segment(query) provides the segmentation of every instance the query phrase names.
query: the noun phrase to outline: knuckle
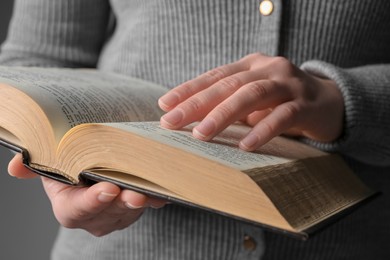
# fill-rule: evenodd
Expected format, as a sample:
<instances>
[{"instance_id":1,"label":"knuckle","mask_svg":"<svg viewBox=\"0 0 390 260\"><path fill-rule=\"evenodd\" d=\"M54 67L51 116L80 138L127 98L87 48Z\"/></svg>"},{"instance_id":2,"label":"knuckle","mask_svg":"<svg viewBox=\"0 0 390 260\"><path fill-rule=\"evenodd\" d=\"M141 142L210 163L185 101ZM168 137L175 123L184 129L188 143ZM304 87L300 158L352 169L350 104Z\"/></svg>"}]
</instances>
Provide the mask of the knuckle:
<instances>
[{"instance_id":1,"label":"knuckle","mask_svg":"<svg viewBox=\"0 0 390 260\"><path fill-rule=\"evenodd\" d=\"M211 80L212 81L216 80L217 81L218 81L224 78L226 74L225 69L224 71L223 67L217 67L205 73L205 76Z\"/></svg>"},{"instance_id":2,"label":"knuckle","mask_svg":"<svg viewBox=\"0 0 390 260\"><path fill-rule=\"evenodd\" d=\"M264 131L263 135L266 136L268 136L275 135L276 131L276 127L269 122L267 121L263 121L261 122L262 126L262 130Z\"/></svg>"},{"instance_id":3,"label":"knuckle","mask_svg":"<svg viewBox=\"0 0 390 260\"><path fill-rule=\"evenodd\" d=\"M272 63L273 63L281 67L287 67L291 66L291 62L286 58L282 56L277 56L272 59Z\"/></svg>"},{"instance_id":4,"label":"knuckle","mask_svg":"<svg viewBox=\"0 0 390 260\"><path fill-rule=\"evenodd\" d=\"M244 64L245 64L246 68L247 66L249 70L254 69L258 67L258 64L259 60L264 60L267 56L259 52L257 53L253 53L248 55L244 57L239 61Z\"/></svg>"},{"instance_id":5,"label":"knuckle","mask_svg":"<svg viewBox=\"0 0 390 260\"><path fill-rule=\"evenodd\" d=\"M177 93L179 96L180 97L184 96L184 97L192 95L196 89L196 86L192 83L194 82L189 81L182 84L180 89L177 89Z\"/></svg>"},{"instance_id":6,"label":"knuckle","mask_svg":"<svg viewBox=\"0 0 390 260\"><path fill-rule=\"evenodd\" d=\"M128 208L124 209L126 208L120 208L120 209L114 212L110 211L106 211L104 212L105 216L106 216L110 219L118 219L122 217L129 209Z\"/></svg>"},{"instance_id":7,"label":"knuckle","mask_svg":"<svg viewBox=\"0 0 390 260\"><path fill-rule=\"evenodd\" d=\"M87 231L91 234L96 237L101 237L108 234L108 233L112 233L110 231L106 231L101 229L87 229Z\"/></svg>"},{"instance_id":8,"label":"knuckle","mask_svg":"<svg viewBox=\"0 0 390 260\"><path fill-rule=\"evenodd\" d=\"M232 118L234 116L235 112L233 108L227 104L222 104L215 109L215 113L219 115L220 118L225 119Z\"/></svg>"},{"instance_id":9,"label":"knuckle","mask_svg":"<svg viewBox=\"0 0 390 260\"><path fill-rule=\"evenodd\" d=\"M76 220L83 220L87 218L89 218L91 213L85 210L78 208L73 208L71 212L71 217Z\"/></svg>"},{"instance_id":10,"label":"knuckle","mask_svg":"<svg viewBox=\"0 0 390 260\"><path fill-rule=\"evenodd\" d=\"M276 56L278 57L274 57L271 62L271 65L279 71L283 71L285 74L292 75L295 73L295 67L287 58L280 56Z\"/></svg>"},{"instance_id":11,"label":"knuckle","mask_svg":"<svg viewBox=\"0 0 390 260\"><path fill-rule=\"evenodd\" d=\"M265 56L263 53L259 52L256 52L254 53L249 54L243 58L246 58L251 60L253 59L257 59L261 58Z\"/></svg>"},{"instance_id":12,"label":"knuckle","mask_svg":"<svg viewBox=\"0 0 390 260\"><path fill-rule=\"evenodd\" d=\"M290 102L292 103L286 103L284 107L283 108L283 113L289 118L293 119L297 117L297 115L301 113L302 109L302 108L299 104Z\"/></svg>"},{"instance_id":13,"label":"knuckle","mask_svg":"<svg viewBox=\"0 0 390 260\"><path fill-rule=\"evenodd\" d=\"M128 227L132 224L133 221L123 220L118 220L116 223L116 230L120 230L124 229Z\"/></svg>"},{"instance_id":14,"label":"knuckle","mask_svg":"<svg viewBox=\"0 0 390 260\"><path fill-rule=\"evenodd\" d=\"M53 206L53 211L56 218L61 225L68 228L77 228L81 227L84 222L87 221L91 220L93 216L92 216L86 211L74 208L68 209L69 210L65 210L59 206Z\"/></svg>"},{"instance_id":15,"label":"knuckle","mask_svg":"<svg viewBox=\"0 0 390 260\"><path fill-rule=\"evenodd\" d=\"M237 77L236 77L230 76L232 77L228 77L222 80L218 83L221 88L223 88L223 90L226 90L230 92L235 92L242 84L241 80Z\"/></svg>"},{"instance_id":16,"label":"knuckle","mask_svg":"<svg viewBox=\"0 0 390 260\"><path fill-rule=\"evenodd\" d=\"M184 103L183 108L184 109L187 111L197 112L201 110L203 106L203 101L199 98L195 96L185 101L185 105Z\"/></svg>"},{"instance_id":17,"label":"knuckle","mask_svg":"<svg viewBox=\"0 0 390 260\"><path fill-rule=\"evenodd\" d=\"M264 81L258 81L256 82L250 83L248 86L248 91L250 95L252 95L258 99L262 99L267 96L268 92L268 87L265 83Z\"/></svg>"}]
</instances>

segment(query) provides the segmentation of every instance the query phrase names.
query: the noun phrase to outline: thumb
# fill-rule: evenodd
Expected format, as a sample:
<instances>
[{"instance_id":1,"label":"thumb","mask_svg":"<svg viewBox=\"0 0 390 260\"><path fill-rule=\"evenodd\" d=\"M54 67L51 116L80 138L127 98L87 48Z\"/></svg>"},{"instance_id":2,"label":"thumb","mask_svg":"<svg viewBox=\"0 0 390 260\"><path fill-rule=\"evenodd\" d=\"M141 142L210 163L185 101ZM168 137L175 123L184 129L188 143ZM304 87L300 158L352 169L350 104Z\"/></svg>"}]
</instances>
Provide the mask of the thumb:
<instances>
[{"instance_id":1,"label":"thumb","mask_svg":"<svg viewBox=\"0 0 390 260\"><path fill-rule=\"evenodd\" d=\"M36 177L37 175L25 167L22 162L22 155L20 154L16 154L13 159L9 162L8 169L9 174L12 176L22 179L28 179Z\"/></svg>"}]
</instances>

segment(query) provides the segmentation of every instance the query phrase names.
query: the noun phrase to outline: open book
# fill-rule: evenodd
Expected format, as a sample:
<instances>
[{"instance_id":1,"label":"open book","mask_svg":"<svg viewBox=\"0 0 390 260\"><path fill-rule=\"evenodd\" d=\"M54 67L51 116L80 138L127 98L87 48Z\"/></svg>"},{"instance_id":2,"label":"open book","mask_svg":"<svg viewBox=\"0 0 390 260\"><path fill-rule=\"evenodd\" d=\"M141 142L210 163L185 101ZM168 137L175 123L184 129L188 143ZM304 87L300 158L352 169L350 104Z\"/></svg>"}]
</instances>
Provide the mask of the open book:
<instances>
[{"instance_id":1,"label":"open book","mask_svg":"<svg viewBox=\"0 0 390 260\"><path fill-rule=\"evenodd\" d=\"M162 113L157 105L157 99L166 92L165 88L145 81L114 74L85 69L9 68L0 66L0 136L2 144L23 154L25 165L40 174L74 185L82 185L91 181L109 181L119 185L188 206L199 208L272 229L306 238L310 233L369 198L375 194L358 179L338 156L326 153L290 139L278 137L254 152L246 152L238 149L238 142L250 128L240 124L232 125L210 143L197 140L191 136L191 125L179 131L174 131L161 128L158 121Z\"/></svg>"}]
</instances>

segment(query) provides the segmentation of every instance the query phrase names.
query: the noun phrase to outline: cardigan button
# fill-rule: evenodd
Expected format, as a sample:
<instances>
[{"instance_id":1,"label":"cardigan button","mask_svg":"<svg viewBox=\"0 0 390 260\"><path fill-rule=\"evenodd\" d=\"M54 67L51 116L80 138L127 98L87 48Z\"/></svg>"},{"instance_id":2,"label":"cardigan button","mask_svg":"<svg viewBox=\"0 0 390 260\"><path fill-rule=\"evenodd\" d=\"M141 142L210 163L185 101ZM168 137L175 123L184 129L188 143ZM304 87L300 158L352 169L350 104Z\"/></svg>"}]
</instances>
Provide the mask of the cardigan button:
<instances>
[{"instance_id":1,"label":"cardigan button","mask_svg":"<svg viewBox=\"0 0 390 260\"><path fill-rule=\"evenodd\" d=\"M265 0L261 2L259 6L259 10L262 15L266 16L270 15L273 11L273 7L274 7L272 2L269 0Z\"/></svg>"},{"instance_id":2,"label":"cardigan button","mask_svg":"<svg viewBox=\"0 0 390 260\"><path fill-rule=\"evenodd\" d=\"M256 248L256 244L255 240L251 237L247 235L245 235L244 238L243 242L243 246L246 250L250 251L254 251Z\"/></svg>"}]
</instances>

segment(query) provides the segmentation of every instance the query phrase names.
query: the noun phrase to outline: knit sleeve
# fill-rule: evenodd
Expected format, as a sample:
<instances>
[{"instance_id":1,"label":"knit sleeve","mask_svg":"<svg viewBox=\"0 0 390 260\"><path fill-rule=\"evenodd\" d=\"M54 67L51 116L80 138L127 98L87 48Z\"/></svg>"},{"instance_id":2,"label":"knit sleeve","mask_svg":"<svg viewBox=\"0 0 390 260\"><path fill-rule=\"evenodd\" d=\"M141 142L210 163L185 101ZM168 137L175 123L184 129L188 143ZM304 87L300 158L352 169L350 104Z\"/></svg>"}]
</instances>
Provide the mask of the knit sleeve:
<instances>
[{"instance_id":1,"label":"knit sleeve","mask_svg":"<svg viewBox=\"0 0 390 260\"><path fill-rule=\"evenodd\" d=\"M324 62L316 61L309 61L301 65L302 69L310 73L329 78L335 81L338 85L344 98L345 108L345 122L344 133L339 139L332 143L321 143L310 140L303 140L324 150L340 152L340 153L366 163L384 166L390 165L390 65L369 65L355 68L343 69Z\"/></svg>"},{"instance_id":2,"label":"knit sleeve","mask_svg":"<svg viewBox=\"0 0 390 260\"><path fill-rule=\"evenodd\" d=\"M108 1L109 0L15 0L13 15L10 24L7 38L2 46L0 57L0 64L5 65L34 66L79 67L95 67L102 47L102 46L107 35L107 31L110 11Z\"/></svg>"}]
</instances>

